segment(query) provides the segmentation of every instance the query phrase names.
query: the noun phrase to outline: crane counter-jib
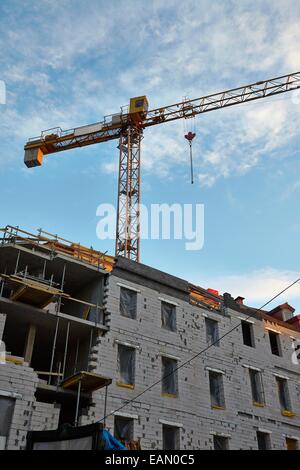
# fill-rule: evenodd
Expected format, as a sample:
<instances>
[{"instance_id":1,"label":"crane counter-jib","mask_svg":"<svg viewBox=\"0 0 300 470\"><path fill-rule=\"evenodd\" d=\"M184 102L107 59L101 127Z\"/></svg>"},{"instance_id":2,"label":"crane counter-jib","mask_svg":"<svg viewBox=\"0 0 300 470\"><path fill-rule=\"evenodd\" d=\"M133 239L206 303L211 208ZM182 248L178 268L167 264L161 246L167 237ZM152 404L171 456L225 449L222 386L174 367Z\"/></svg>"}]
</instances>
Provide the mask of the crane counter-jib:
<instances>
[{"instance_id":1,"label":"crane counter-jib","mask_svg":"<svg viewBox=\"0 0 300 470\"><path fill-rule=\"evenodd\" d=\"M98 124L91 125L73 129L71 133L64 132L64 135L60 135L52 133L30 141L24 147L25 152L24 161L27 167L29 168L42 165L44 155L46 155L84 146L90 145L120 138L121 129L120 124L103 127Z\"/></svg>"}]
</instances>

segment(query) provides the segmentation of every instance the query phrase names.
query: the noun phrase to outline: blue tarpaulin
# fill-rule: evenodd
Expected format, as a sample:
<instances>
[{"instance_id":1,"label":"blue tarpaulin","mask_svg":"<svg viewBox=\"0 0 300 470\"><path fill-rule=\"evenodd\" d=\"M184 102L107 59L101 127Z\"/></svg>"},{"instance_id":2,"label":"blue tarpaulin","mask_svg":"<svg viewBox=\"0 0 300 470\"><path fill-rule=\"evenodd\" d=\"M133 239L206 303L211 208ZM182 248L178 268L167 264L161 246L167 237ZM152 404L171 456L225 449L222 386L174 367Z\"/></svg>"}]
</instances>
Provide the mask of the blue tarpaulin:
<instances>
[{"instance_id":1,"label":"blue tarpaulin","mask_svg":"<svg viewBox=\"0 0 300 470\"><path fill-rule=\"evenodd\" d=\"M104 450L128 450L125 446L112 435L109 431L105 430L103 430L102 437L104 444Z\"/></svg>"}]
</instances>

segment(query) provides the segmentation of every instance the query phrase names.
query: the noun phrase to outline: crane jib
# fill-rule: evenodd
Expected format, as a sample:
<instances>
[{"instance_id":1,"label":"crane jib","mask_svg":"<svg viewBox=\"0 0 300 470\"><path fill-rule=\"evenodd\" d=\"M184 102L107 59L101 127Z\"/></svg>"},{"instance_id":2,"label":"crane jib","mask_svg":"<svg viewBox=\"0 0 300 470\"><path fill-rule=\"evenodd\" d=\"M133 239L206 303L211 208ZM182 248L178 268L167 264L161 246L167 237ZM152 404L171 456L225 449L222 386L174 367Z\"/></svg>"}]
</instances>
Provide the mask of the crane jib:
<instances>
[{"instance_id":1,"label":"crane jib","mask_svg":"<svg viewBox=\"0 0 300 470\"><path fill-rule=\"evenodd\" d=\"M60 152L66 150L112 140L119 138L123 128L128 126L131 122L144 128L179 119L184 119L215 110L260 99L295 90L300 88L300 72L263 81L217 93L159 108L148 111L146 108L143 116L140 108L147 97L138 97L136 101L140 107L139 112L121 113L107 117L101 122L64 131L59 127L42 132L41 136L34 139L30 139L25 146L25 162L27 166L38 166L42 163L43 155ZM132 118L137 116L140 118L140 122Z\"/></svg>"}]
</instances>

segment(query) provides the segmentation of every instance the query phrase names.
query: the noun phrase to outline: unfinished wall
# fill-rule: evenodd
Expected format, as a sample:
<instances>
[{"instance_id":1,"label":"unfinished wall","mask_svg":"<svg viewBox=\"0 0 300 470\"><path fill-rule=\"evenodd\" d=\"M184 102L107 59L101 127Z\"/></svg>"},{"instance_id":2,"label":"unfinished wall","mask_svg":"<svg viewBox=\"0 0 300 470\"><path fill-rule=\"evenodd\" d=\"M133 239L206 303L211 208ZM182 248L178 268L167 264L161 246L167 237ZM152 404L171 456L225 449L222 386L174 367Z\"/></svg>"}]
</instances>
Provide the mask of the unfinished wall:
<instances>
[{"instance_id":1,"label":"unfinished wall","mask_svg":"<svg viewBox=\"0 0 300 470\"><path fill-rule=\"evenodd\" d=\"M32 406L31 427L30 429L33 431L53 430L57 429L58 425L60 410L60 405L39 402L35 402Z\"/></svg>"},{"instance_id":2,"label":"unfinished wall","mask_svg":"<svg viewBox=\"0 0 300 470\"><path fill-rule=\"evenodd\" d=\"M220 343L220 347L214 346L178 372L179 391L178 398L162 397L160 383L135 402L126 406L119 414L134 420L134 439L140 438L144 449L162 449L162 424L179 427L180 449L212 449L214 433L228 438L230 449L257 449L257 429L270 432L272 449L285 449L285 435L300 438L299 366L291 363L291 330L282 331L281 338L283 357L272 356L264 322L253 318L255 349L243 344L240 322L247 315L227 309L226 316L190 305L184 298L183 293L159 285L141 278L139 284L135 273L134 282L130 281L130 273L121 278L111 274L109 285L108 308L111 313L111 332L98 340L98 373L113 377L113 383L109 388L107 413L109 413L137 395L161 377L161 357L165 355L177 359L180 364L207 347L205 323L206 316L218 321L220 336L233 327L238 327ZM136 374L134 390L118 386L117 355L118 341L136 348ZM209 368L222 373L225 397L225 409L211 409L208 374ZM121 317L119 309L120 284L137 289L137 319ZM289 391L295 417L282 417L276 388L275 373L289 378ZM253 406L248 365L261 369L266 400L265 407ZM168 331L161 328L161 299L177 303L177 332ZM94 407L89 410L89 420L103 419L104 394L94 393ZM107 426L113 431L113 416L107 419ZM294 336L300 337L300 333L292 332Z\"/></svg>"},{"instance_id":3,"label":"unfinished wall","mask_svg":"<svg viewBox=\"0 0 300 470\"><path fill-rule=\"evenodd\" d=\"M118 412L118 416L134 421L134 439L141 439L142 449L163 449L163 426L177 427L180 449L214 449L214 435L228 438L230 449L257 449L256 431L261 430L270 433L272 449L285 449L285 436L300 438L300 374L299 365L291 363L292 337L300 338L300 333L280 326L282 357L272 355L266 328L278 329L278 324L271 321L267 324L259 318L252 319L255 348L244 345L240 325L242 319L246 319L247 314L230 308L217 312L204 307L200 308L189 303L188 284L184 281L144 266L124 260L118 261L117 266L109 277L109 283L104 295L106 325L110 324L110 331L103 336L95 332L92 351L88 359L90 370L114 379L108 390L107 414L110 414L162 377L162 356L177 360L179 365L207 347L205 319L209 318L218 322L219 336L234 329L219 345L211 348L178 371L178 397L163 395L160 383ZM34 397L38 381L33 369L25 365L8 363L0 367L0 392L8 394L16 401L7 448L16 449L24 448L27 430L56 429L58 424L59 410L54 404L37 403ZM135 387L121 387L118 366L118 344L135 348ZM254 406L252 398L248 366L259 368L263 376L266 406ZM210 399L209 370L218 371L222 376L226 406L212 409ZM275 375L287 377L294 416L282 416L279 404ZM104 418L104 390L93 393L93 402L82 414L80 424L87 424ZM122 316L120 312L120 291L122 287L133 289L137 295L137 314L135 319ZM176 306L176 331L170 331L161 327L161 302L169 302ZM108 416L106 423L108 429L114 431L114 416ZM98 287L91 285L88 289L89 295L96 294ZM0 334L5 322L5 315L0 314Z\"/></svg>"},{"instance_id":4,"label":"unfinished wall","mask_svg":"<svg viewBox=\"0 0 300 470\"><path fill-rule=\"evenodd\" d=\"M7 449L12 450L24 449L26 445L26 438L28 430L37 430L56 429L58 424L59 411L55 406L36 402L34 395L38 381L37 377L33 370L24 364L24 366L11 364L0 365L0 395L8 396L14 399L15 403L9 435L7 442Z\"/></svg>"},{"instance_id":5,"label":"unfinished wall","mask_svg":"<svg viewBox=\"0 0 300 470\"><path fill-rule=\"evenodd\" d=\"M9 434L7 439L6 448L9 450L15 450L24 449L26 445L26 438L28 430L37 430L56 429L58 425L59 411L54 405L50 404L38 403L34 397L38 382L38 378L34 370L25 363L22 365L17 365L11 362L7 362L4 364L0 364L0 396L7 397L14 400L14 409L11 422L9 428ZM5 315L0 315L0 324L3 331L5 320Z\"/></svg>"}]
</instances>

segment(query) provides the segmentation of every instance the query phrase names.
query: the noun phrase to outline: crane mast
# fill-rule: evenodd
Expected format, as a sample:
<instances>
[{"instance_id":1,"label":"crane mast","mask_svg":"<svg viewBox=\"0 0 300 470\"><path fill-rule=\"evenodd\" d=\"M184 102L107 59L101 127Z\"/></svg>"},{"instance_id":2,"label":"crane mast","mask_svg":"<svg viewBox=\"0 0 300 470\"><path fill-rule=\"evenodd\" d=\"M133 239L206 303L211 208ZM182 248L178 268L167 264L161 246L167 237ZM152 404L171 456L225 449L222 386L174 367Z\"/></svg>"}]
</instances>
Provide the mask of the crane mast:
<instances>
[{"instance_id":1,"label":"crane mast","mask_svg":"<svg viewBox=\"0 0 300 470\"><path fill-rule=\"evenodd\" d=\"M148 127L181 119L186 119L212 111L281 94L300 88L300 72L258 82L191 100L187 100L164 107L148 111L148 101L145 95L130 99L129 109L122 108L120 113L104 117L103 121L93 124L67 130L63 130L59 127L43 131L40 136L30 139L25 145L25 163L28 168L42 165L44 155L56 153L66 150L118 139L119 143L119 169L116 238L115 253L138 262L140 258L140 184L141 144L143 137L143 131Z\"/></svg>"},{"instance_id":2,"label":"crane mast","mask_svg":"<svg viewBox=\"0 0 300 470\"><path fill-rule=\"evenodd\" d=\"M120 152L119 163L118 196L116 238L116 245L115 250L116 256L120 255L134 260L139 262L140 248L140 175L141 153L141 143L143 135L142 129L136 126L130 125L121 133L119 147Z\"/></svg>"}]
</instances>

